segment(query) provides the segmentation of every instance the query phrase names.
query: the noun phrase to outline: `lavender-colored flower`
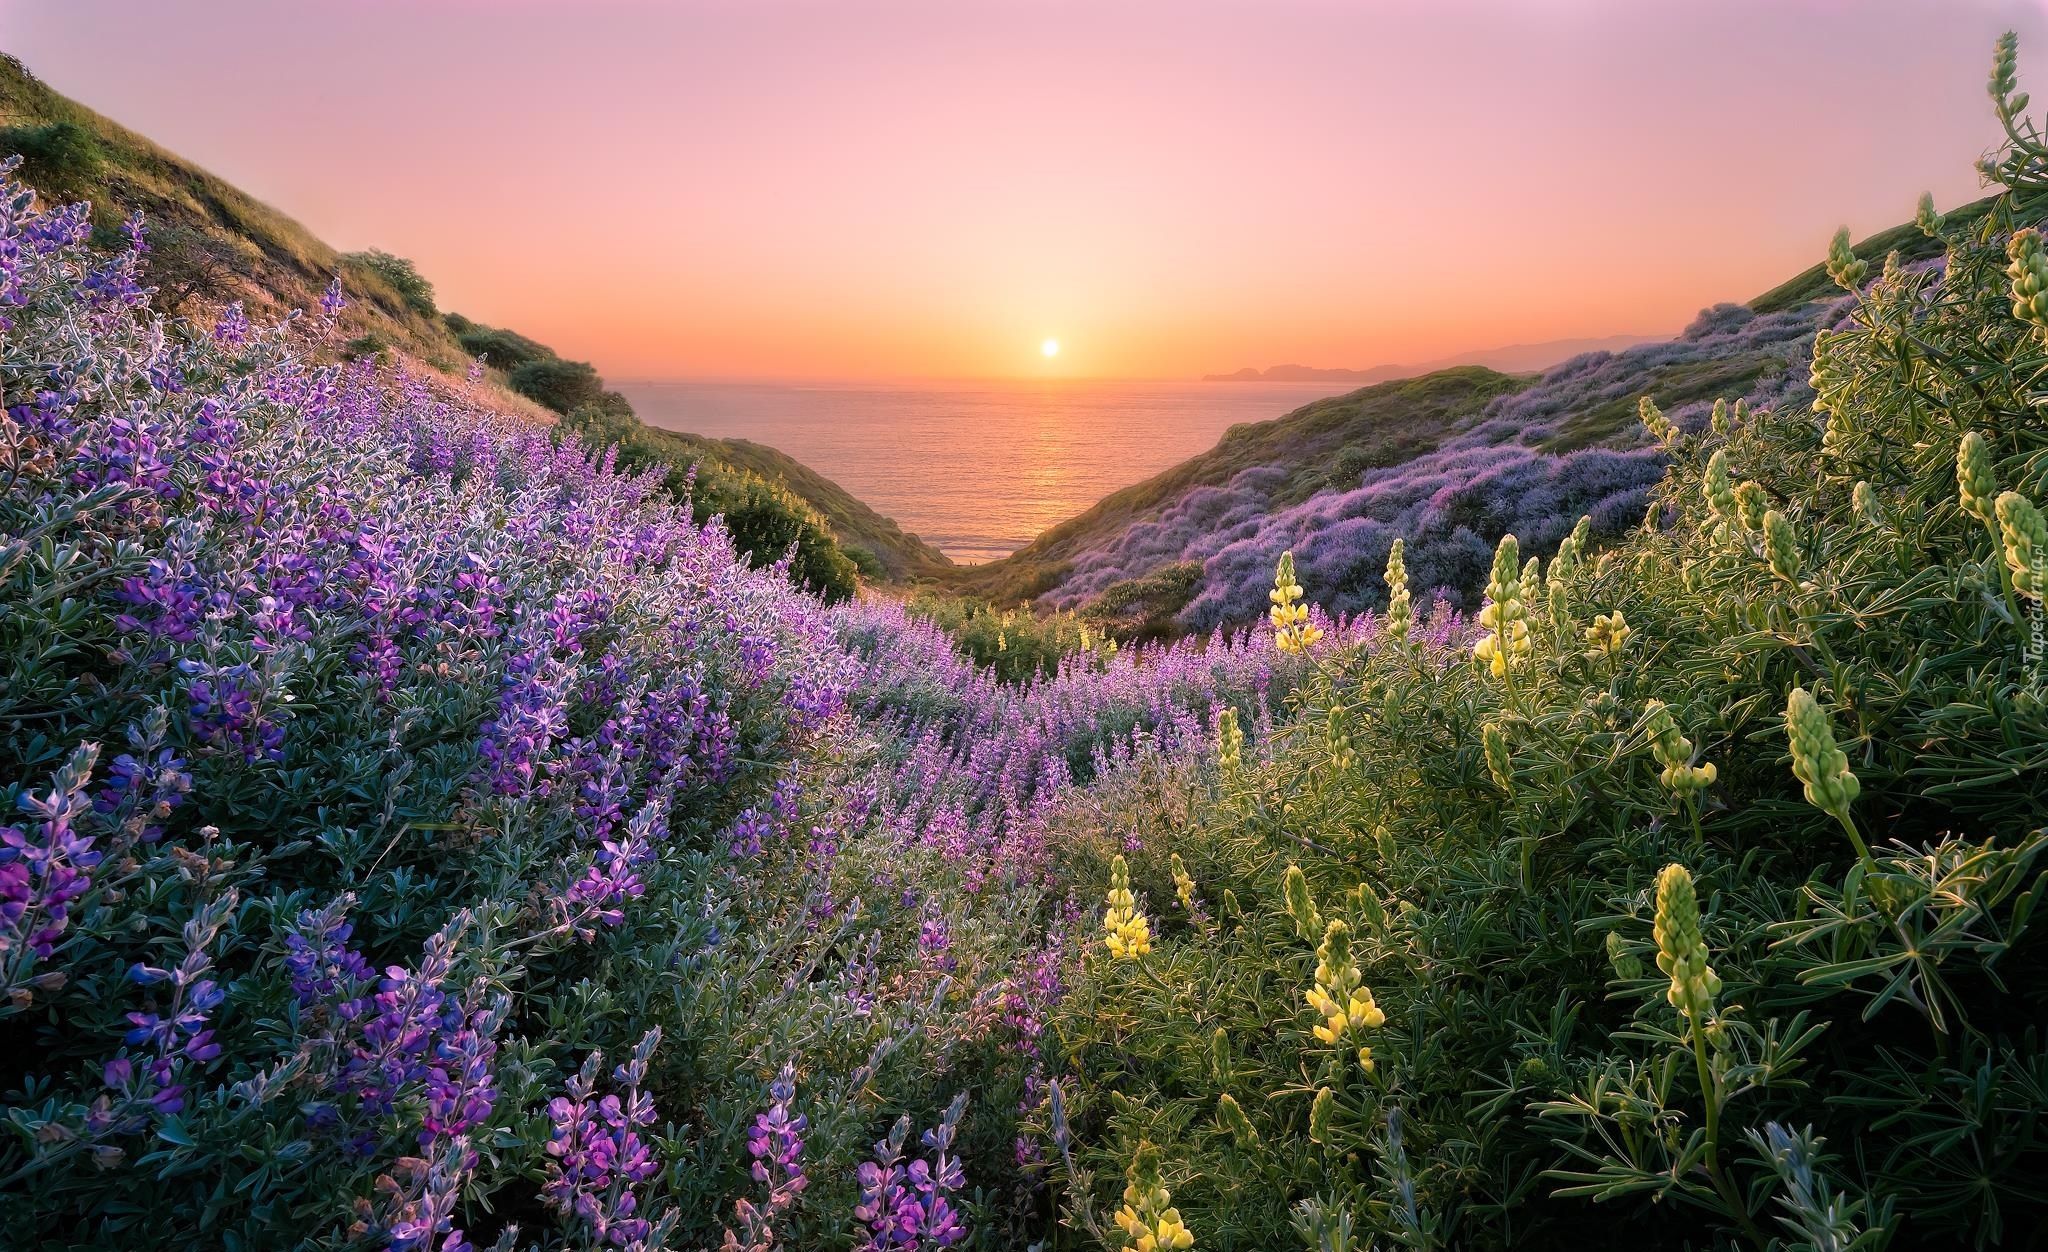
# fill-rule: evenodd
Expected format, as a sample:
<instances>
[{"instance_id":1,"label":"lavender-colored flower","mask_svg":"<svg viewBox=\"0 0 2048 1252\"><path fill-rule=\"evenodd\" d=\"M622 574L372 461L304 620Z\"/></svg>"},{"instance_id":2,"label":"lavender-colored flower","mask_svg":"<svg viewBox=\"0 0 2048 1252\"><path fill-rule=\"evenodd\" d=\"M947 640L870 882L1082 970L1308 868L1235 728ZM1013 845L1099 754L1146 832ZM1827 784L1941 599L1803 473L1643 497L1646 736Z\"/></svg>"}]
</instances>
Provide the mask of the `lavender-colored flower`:
<instances>
[{"instance_id":1,"label":"lavender-colored flower","mask_svg":"<svg viewBox=\"0 0 2048 1252\"><path fill-rule=\"evenodd\" d=\"M73 905L92 888L91 875L102 859L92 836L81 833L77 824L93 810L87 791L99 748L90 743L79 745L55 775L50 789L40 794L25 791L16 799L25 824L0 827L0 980L0 990L12 997L30 981L37 963L48 960L71 925Z\"/></svg>"},{"instance_id":2,"label":"lavender-colored flower","mask_svg":"<svg viewBox=\"0 0 2048 1252\"><path fill-rule=\"evenodd\" d=\"M948 1248L966 1234L965 1222L950 1198L966 1185L960 1161L950 1151L968 1101L965 1091L957 1095L939 1124L922 1135L921 1142L933 1155L904 1164L904 1150L911 1126L909 1115L901 1116L887 1137L875 1144L876 1159L859 1166L858 1179L863 1194L853 1213L866 1227L857 1246L861 1250L899 1249L909 1252L922 1248Z\"/></svg>"},{"instance_id":3,"label":"lavender-colored flower","mask_svg":"<svg viewBox=\"0 0 2048 1252\"><path fill-rule=\"evenodd\" d=\"M655 1114L652 1099L640 1088L661 1033L656 1028L645 1035L628 1062L614 1069L613 1080L626 1089L624 1099L615 1094L597 1098L594 1094L602 1063L599 1053L592 1052L568 1085L568 1095L551 1099L548 1109L553 1128L547 1150L551 1158L541 1195L551 1209L587 1227L599 1241L623 1248L647 1236L651 1222L642 1214L636 1186L654 1175L659 1166L638 1132L652 1124Z\"/></svg>"}]
</instances>

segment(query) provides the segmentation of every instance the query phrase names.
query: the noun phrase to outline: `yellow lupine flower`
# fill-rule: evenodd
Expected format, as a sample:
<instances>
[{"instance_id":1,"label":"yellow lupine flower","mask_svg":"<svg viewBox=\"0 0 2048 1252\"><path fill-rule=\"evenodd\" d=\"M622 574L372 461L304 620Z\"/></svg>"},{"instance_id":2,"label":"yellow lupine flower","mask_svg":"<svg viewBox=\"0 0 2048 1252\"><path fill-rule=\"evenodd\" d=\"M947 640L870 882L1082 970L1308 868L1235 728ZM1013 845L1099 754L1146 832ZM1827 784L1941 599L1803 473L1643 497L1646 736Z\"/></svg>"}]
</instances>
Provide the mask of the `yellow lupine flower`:
<instances>
[{"instance_id":1,"label":"yellow lupine flower","mask_svg":"<svg viewBox=\"0 0 2048 1252\"><path fill-rule=\"evenodd\" d=\"M1506 534L1500 540L1486 591L1487 599L1478 616L1478 622L1488 633L1475 644L1472 654L1497 677L1505 676L1510 666L1527 656L1531 649L1527 620L1524 569L1519 562L1518 542L1513 534Z\"/></svg>"},{"instance_id":2,"label":"yellow lupine flower","mask_svg":"<svg viewBox=\"0 0 2048 1252\"><path fill-rule=\"evenodd\" d=\"M1155 1145L1142 1140L1128 1172L1123 1205L1113 1217L1129 1241L1128 1246L1138 1252L1179 1252L1194 1245L1194 1237L1175 1208L1169 1207L1172 1196L1161 1180L1159 1150Z\"/></svg>"},{"instance_id":3,"label":"yellow lupine flower","mask_svg":"<svg viewBox=\"0 0 2048 1252\"><path fill-rule=\"evenodd\" d=\"M1303 590L1296 580L1292 552L1283 552L1276 568L1275 585L1268 595L1272 603L1268 618L1275 630L1275 644L1281 651L1292 653L1305 651L1323 637L1323 631L1309 620L1309 608L1302 602Z\"/></svg>"},{"instance_id":4,"label":"yellow lupine flower","mask_svg":"<svg viewBox=\"0 0 2048 1252\"><path fill-rule=\"evenodd\" d=\"M1183 907L1192 912L1196 909L1195 892L1195 884L1185 867L1183 860L1177 852L1170 856L1170 872L1176 888L1176 893Z\"/></svg>"},{"instance_id":5,"label":"yellow lupine flower","mask_svg":"<svg viewBox=\"0 0 2048 1252\"><path fill-rule=\"evenodd\" d=\"M1585 630L1585 636L1591 646L1590 652L1595 655L1612 655L1621 651L1633 633L1622 611L1618 609L1611 613L1596 615L1593 625Z\"/></svg>"},{"instance_id":6,"label":"yellow lupine flower","mask_svg":"<svg viewBox=\"0 0 2048 1252\"><path fill-rule=\"evenodd\" d=\"M1403 539L1396 538L1391 547L1385 569L1385 580L1390 595L1385 616L1385 633L1398 644L1407 641L1412 625L1412 606L1405 565Z\"/></svg>"},{"instance_id":7,"label":"yellow lupine flower","mask_svg":"<svg viewBox=\"0 0 2048 1252\"><path fill-rule=\"evenodd\" d=\"M1692 877L1684 866L1672 863L1659 873L1653 931L1658 947L1657 966L1672 979L1666 999L1692 1023L1698 1025L1713 1016L1714 998L1721 989L1721 981L1708 963L1708 952L1701 932L1699 910Z\"/></svg>"},{"instance_id":8,"label":"yellow lupine flower","mask_svg":"<svg viewBox=\"0 0 2048 1252\"><path fill-rule=\"evenodd\" d=\"M1121 853L1112 861L1110 887L1106 897L1107 908L1104 919L1105 945L1113 959L1135 959L1150 952L1149 923L1138 907L1129 885L1128 865Z\"/></svg>"},{"instance_id":9,"label":"yellow lupine flower","mask_svg":"<svg viewBox=\"0 0 2048 1252\"><path fill-rule=\"evenodd\" d=\"M1385 1014L1377 1005L1371 990L1361 986L1362 978L1350 951L1350 929L1342 920L1333 920L1328 925L1318 956L1314 985L1304 993L1305 1001L1325 1020L1311 1031L1319 1041L1335 1047L1355 1029L1375 1029L1385 1024Z\"/></svg>"}]
</instances>

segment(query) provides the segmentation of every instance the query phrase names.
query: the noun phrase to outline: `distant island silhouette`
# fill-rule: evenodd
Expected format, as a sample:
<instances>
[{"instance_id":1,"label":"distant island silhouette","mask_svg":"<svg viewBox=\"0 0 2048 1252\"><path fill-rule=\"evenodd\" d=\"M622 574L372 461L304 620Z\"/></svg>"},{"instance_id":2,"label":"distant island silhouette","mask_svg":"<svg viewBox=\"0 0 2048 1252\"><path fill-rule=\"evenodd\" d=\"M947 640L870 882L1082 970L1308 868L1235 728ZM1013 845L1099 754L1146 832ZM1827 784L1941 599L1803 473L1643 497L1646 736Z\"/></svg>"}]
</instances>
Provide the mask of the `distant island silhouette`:
<instances>
[{"instance_id":1,"label":"distant island silhouette","mask_svg":"<svg viewBox=\"0 0 2048 1252\"><path fill-rule=\"evenodd\" d=\"M1274 365L1262 370L1248 366L1231 373L1205 374L1202 382L1346 382L1367 384L1415 376L1459 365L1483 365L1506 372L1533 372L1543 370L1579 355L1595 351L1616 351L1669 336L1623 334L1598 338L1566 339L1485 349L1419 363L1384 365L1359 369L1318 367L1295 364Z\"/></svg>"}]
</instances>

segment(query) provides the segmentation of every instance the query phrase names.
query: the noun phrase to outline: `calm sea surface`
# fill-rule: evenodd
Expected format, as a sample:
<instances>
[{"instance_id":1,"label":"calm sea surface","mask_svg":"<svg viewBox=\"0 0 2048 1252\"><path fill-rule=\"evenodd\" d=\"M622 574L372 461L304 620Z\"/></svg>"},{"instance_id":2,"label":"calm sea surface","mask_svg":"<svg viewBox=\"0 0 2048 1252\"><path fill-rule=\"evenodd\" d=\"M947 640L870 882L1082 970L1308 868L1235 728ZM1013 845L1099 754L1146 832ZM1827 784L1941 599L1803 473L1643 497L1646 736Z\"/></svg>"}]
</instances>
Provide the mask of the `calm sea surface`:
<instances>
[{"instance_id":1,"label":"calm sea surface","mask_svg":"<svg viewBox=\"0 0 2048 1252\"><path fill-rule=\"evenodd\" d=\"M907 384L629 383L619 386L647 424L711 436L744 438L781 449L844 487L871 506L964 564L997 559L1113 492L1212 447L1229 425L1277 417L1308 401L1344 390L1342 383L1165 383L1045 381Z\"/></svg>"}]
</instances>

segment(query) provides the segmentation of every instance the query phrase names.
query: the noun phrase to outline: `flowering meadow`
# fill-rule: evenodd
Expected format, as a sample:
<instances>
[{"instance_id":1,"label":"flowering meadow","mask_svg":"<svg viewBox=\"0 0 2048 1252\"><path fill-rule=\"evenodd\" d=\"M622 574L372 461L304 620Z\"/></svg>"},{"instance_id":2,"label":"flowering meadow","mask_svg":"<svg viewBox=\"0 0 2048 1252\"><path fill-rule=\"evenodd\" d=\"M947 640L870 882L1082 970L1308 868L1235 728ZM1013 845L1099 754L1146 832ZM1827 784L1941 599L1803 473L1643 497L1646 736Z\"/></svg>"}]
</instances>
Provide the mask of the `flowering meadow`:
<instances>
[{"instance_id":1,"label":"flowering meadow","mask_svg":"<svg viewBox=\"0 0 2048 1252\"><path fill-rule=\"evenodd\" d=\"M95 247L87 212L0 182L0 1103L0 1227L19 1248L770 1249L1738 1247L1795 1249L2032 1246L2048 1231L2048 949L2032 914L2048 889L2048 435L2037 388L2048 372L2048 143L2027 119L2007 38L1991 86L2011 144L1984 168L2004 194L1965 223L1920 210L1940 263L1871 267L1839 241L1805 380L1748 378L1721 399L1663 408L1591 358L1495 405L1472 438L1524 440L1493 495L1464 497L1488 451L1445 446L1418 509L1481 508L1530 531L1450 561L1430 528L1373 539L1373 613L1353 616L1318 522L1256 559L1257 627L1122 649L1062 618L1007 668L1008 627L966 649L933 611L874 596L828 604L741 555L720 518L697 521L666 467L622 473L614 449L480 408L479 389L332 351L347 290L280 324L163 318L142 281L148 223ZM1695 331L1803 346L1811 322L1719 311ZM1632 450L1559 450L1617 404L1642 425Z\"/></svg>"},{"instance_id":2,"label":"flowering meadow","mask_svg":"<svg viewBox=\"0 0 2048 1252\"><path fill-rule=\"evenodd\" d=\"M1495 398L1440 439L1394 464L1373 464L1303 499L1292 499L1295 463L1251 465L1222 481L1190 485L1073 552L1043 603L1081 610L1159 570L1185 563L1200 570L1176 615L1180 628L1199 632L1257 620L1278 554L1289 549L1329 610L1354 614L1385 607L1380 573L1395 538L1402 538L1417 590L1442 591L1462 607L1475 609L1496 536L1515 532L1532 552L1551 553L1581 516L1591 516L1595 539L1611 542L1639 522L1669 457L1633 420L1638 395L1657 395L1681 426L1705 424L1714 399L1740 398L1752 408L1807 399L1803 367L1814 334L1846 314L1840 297L1761 316L1734 304L1707 309L1675 340L1583 355ZM1312 418L1314 406L1276 424Z\"/></svg>"}]
</instances>

